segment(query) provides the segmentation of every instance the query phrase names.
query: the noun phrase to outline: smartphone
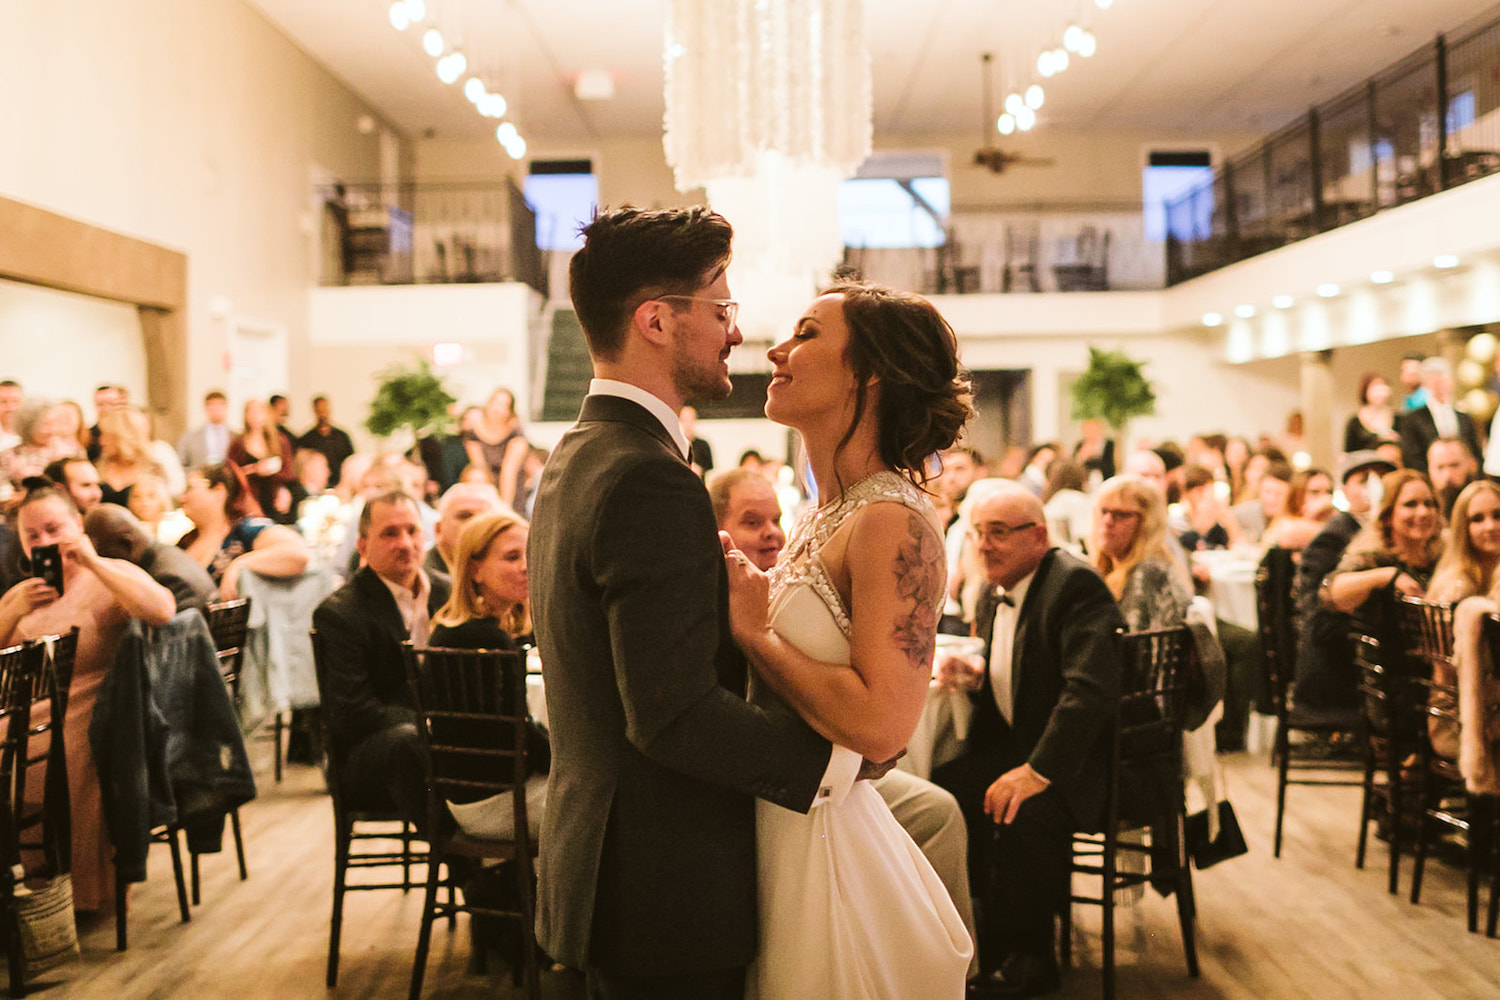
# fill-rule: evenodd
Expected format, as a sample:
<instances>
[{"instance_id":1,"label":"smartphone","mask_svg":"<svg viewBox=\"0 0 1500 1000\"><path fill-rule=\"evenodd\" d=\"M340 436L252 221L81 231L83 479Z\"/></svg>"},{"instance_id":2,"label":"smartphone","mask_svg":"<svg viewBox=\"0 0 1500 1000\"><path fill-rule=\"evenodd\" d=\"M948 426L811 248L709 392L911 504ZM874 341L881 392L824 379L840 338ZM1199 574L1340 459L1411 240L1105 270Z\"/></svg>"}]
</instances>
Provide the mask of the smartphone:
<instances>
[{"instance_id":1,"label":"smartphone","mask_svg":"<svg viewBox=\"0 0 1500 1000\"><path fill-rule=\"evenodd\" d=\"M54 589L60 596L63 592L63 574L62 559L59 547L54 545L38 546L32 549L31 556L33 575L41 579Z\"/></svg>"}]
</instances>

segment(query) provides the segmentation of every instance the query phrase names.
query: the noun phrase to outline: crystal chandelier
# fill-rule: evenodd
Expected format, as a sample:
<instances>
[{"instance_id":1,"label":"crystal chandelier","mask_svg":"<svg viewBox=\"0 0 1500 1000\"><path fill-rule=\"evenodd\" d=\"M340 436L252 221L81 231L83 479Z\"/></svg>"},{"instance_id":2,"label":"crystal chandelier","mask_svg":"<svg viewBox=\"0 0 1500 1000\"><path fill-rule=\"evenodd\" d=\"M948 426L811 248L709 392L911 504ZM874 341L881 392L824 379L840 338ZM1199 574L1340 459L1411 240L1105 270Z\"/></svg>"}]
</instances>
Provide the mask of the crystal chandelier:
<instances>
[{"instance_id":1,"label":"crystal chandelier","mask_svg":"<svg viewBox=\"0 0 1500 1000\"><path fill-rule=\"evenodd\" d=\"M664 146L679 191L705 187L710 204L736 227L736 248L731 273L736 295L747 305L740 325L748 340L779 340L843 255L837 215L837 187L870 155L872 134L870 64L865 38L863 0L671 0L666 28Z\"/></svg>"}]
</instances>

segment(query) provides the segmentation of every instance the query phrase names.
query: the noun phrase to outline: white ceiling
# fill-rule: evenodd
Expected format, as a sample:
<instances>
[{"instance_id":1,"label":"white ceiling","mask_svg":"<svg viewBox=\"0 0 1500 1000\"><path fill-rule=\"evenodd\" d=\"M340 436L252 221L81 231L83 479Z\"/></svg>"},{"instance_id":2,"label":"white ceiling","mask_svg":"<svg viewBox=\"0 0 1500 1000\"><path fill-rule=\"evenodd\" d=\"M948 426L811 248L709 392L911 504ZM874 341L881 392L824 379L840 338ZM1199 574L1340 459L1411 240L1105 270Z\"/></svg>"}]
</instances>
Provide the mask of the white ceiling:
<instances>
[{"instance_id":1,"label":"white ceiling","mask_svg":"<svg viewBox=\"0 0 1500 1000\"><path fill-rule=\"evenodd\" d=\"M1146 129L1203 134L1247 130L1270 131L1434 38L1493 8L1493 0L1117 0L1104 12L1088 0L867 0L867 30L874 68L876 141L973 130L977 141L982 120L980 54L991 50L999 62L996 87L1029 80L1036 53L1058 40L1070 14L1079 15L1098 38L1098 54L1048 84L1039 127ZM511 102L511 117L530 141L557 144L660 135L662 112L662 26L668 0L427 0L429 15L466 52L471 68ZM410 136L487 136L495 125L477 114L457 87L440 84L413 28L398 34L387 21L388 0L249 0L283 33ZM587 69L604 69L615 79L615 99L584 104L573 97L573 79Z\"/></svg>"}]
</instances>

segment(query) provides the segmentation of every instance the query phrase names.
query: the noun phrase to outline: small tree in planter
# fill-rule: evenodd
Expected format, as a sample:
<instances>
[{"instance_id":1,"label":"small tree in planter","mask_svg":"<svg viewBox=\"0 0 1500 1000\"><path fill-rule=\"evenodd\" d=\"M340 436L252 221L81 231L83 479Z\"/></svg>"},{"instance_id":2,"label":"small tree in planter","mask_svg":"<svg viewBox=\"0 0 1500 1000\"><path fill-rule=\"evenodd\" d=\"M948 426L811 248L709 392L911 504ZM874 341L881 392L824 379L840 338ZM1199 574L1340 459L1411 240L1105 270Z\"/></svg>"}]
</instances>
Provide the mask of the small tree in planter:
<instances>
[{"instance_id":1,"label":"small tree in planter","mask_svg":"<svg viewBox=\"0 0 1500 1000\"><path fill-rule=\"evenodd\" d=\"M1131 361L1122 351L1111 351L1090 347L1090 364L1072 386L1071 416L1076 420L1101 420L1108 425L1117 438L1122 435L1131 417L1154 415L1156 398L1152 385L1143 375L1144 362Z\"/></svg>"},{"instance_id":2,"label":"small tree in planter","mask_svg":"<svg viewBox=\"0 0 1500 1000\"><path fill-rule=\"evenodd\" d=\"M395 366L381 373L379 386L365 423L365 428L378 437L388 438L404 428L409 428L413 443L423 436L448 432L452 426L451 408L457 401L446 389L440 376L434 373L426 359L419 358L415 368Z\"/></svg>"}]
</instances>

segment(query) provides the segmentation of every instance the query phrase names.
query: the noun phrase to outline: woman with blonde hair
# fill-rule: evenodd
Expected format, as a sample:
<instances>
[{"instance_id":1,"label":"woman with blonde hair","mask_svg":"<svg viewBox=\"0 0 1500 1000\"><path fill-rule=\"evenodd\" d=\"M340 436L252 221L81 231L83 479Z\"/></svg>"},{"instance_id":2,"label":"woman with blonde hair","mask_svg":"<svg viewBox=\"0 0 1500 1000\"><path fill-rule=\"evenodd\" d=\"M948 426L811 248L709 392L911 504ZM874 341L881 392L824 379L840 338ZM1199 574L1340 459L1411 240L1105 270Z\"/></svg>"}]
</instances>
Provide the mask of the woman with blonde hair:
<instances>
[{"instance_id":1,"label":"woman with blonde hair","mask_svg":"<svg viewBox=\"0 0 1500 1000\"><path fill-rule=\"evenodd\" d=\"M1453 603L1467 597L1489 593L1495 581L1495 571L1500 562L1500 485L1488 480L1479 480L1465 487L1454 503L1446 544L1427 591L1427 600Z\"/></svg>"},{"instance_id":2,"label":"woman with blonde hair","mask_svg":"<svg viewBox=\"0 0 1500 1000\"><path fill-rule=\"evenodd\" d=\"M1114 595L1129 628L1133 631L1174 627L1182 624L1193 593L1185 570L1168 546L1165 497L1153 484L1135 475L1120 475L1103 483L1096 498L1094 529L1094 565Z\"/></svg>"},{"instance_id":3,"label":"woman with blonde hair","mask_svg":"<svg viewBox=\"0 0 1500 1000\"><path fill-rule=\"evenodd\" d=\"M437 647L514 649L521 640L529 641L532 630L526 556L529 527L526 521L508 509L473 517L462 529L454 554L452 589L449 600L434 617L430 644Z\"/></svg>"},{"instance_id":4,"label":"woman with blonde hair","mask_svg":"<svg viewBox=\"0 0 1500 1000\"><path fill-rule=\"evenodd\" d=\"M97 463L102 494L101 502L127 506L132 488L140 477L147 474L160 475L161 471L152 453L149 421L144 413L132 407L117 407L100 416L100 457Z\"/></svg>"}]
</instances>

